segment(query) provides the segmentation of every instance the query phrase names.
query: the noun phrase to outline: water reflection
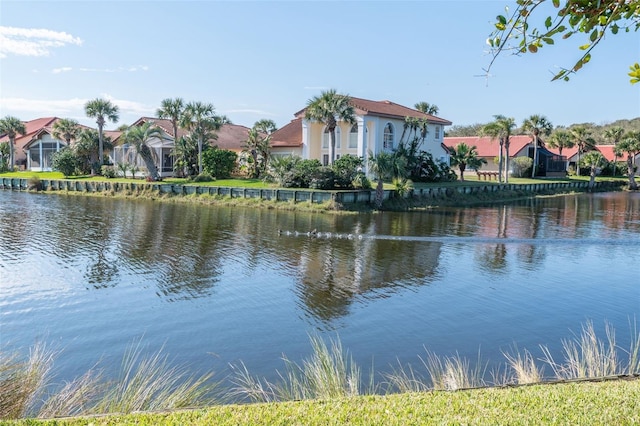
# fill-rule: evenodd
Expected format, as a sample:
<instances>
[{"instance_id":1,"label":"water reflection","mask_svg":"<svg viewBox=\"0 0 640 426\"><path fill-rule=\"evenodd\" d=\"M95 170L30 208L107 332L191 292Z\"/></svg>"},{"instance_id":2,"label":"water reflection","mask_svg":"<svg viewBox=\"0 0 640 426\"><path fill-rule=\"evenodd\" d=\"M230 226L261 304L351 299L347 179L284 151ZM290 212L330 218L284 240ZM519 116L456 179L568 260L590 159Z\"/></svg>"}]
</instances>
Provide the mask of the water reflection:
<instances>
[{"instance_id":1,"label":"water reflection","mask_svg":"<svg viewBox=\"0 0 640 426\"><path fill-rule=\"evenodd\" d=\"M535 271L543 267L546 258L559 248L545 240L563 240L578 245L581 240L602 238L616 242L636 238L640 232L640 196L632 193L583 195L529 200L505 205L457 209L447 208L415 213L383 213L346 216L176 204L167 204L78 197L42 196L2 192L0 210L4 219L0 228L0 241L4 257L2 269L15 270L15 265L34 263L33 256L52 256L60 268L84 271L81 280L84 288L97 290L121 286L155 287L156 295L171 302L210 297L221 280L260 280L263 267L295 280L294 292L305 315L322 322L349 315L351 304L387 297L402 289L425 286L442 276L443 270L439 264L443 245L460 238L460 251L473 244L473 265L463 265L470 271L501 274L514 267ZM305 232L312 229L327 233L361 236L352 239L295 237L278 234L277 229ZM409 237L447 237L441 241L418 241ZM10 279L28 279L28 273ZM377 239L381 235L398 237Z\"/></svg>"}]
</instances>

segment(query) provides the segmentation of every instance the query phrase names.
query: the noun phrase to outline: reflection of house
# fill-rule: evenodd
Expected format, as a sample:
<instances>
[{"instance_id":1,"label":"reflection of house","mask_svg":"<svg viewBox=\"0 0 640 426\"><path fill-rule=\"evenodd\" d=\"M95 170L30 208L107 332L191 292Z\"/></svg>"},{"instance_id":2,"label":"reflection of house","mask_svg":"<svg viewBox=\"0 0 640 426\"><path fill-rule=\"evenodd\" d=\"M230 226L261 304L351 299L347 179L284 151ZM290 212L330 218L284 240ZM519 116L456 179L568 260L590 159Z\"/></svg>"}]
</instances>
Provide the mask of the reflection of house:
<instances>
[{"instance_id":1,"label":"reflection of house","mask_svg":"<svg viewBox=\"0 0 640 426\"><path fill-rule=\"evenodd\" d=\"M343 155L350 154L367 159L369 151L375 154L384 151L392 151L397 148L402 136L406 117L425 119L427 123L427 134L419 149L431 153L435 160L448 161L448 152L442 144L445 126L451 125L450 121L431 115L388 101L374 101L351 97L351 104L354 108L356 123L353 125L339 121L336 130L336 159ZM273 152L277 155L294 154L306 159L317 159L326 165L329 161L329 144L330 136L327 128L323 123L307 120L304 109L295 114L296 118L273 134L272 139Z\"/></svg>"},{"instance_id":2,"label":"reflection of house","mask_svg":"<svg viewBox=\"0 0 640 426\"><path fill-rule=\"evenodd\" d=\"M448 147L455 147L460 143L464 143L469 146L474 146L477 148L478 156L486 160L487 164L482 167L483 170L494 171L498 171L498 165L496 161L499 155L500 145L498 139L489 137L482 137L475 136L471 137L446 137L444 143ZM541 140L538 149L538 159L537 176L565 176L567 158L546 148L545 143ZM509 154L510 160L519 157L528 157L533 159L534 155L534 144L531 136L527 135L515 135L510 137Z\"/></svg>"},{"instance_id":3,"label":"reflection of house","mask_svg":"<svg viewBox=\"0 0 640 426\"><path fill-rule=\"evenodd\" d=\"M132 124L132 126L139 126L147 122L151 122L162 130L163 133L162 138L154 138L146 142L152 151L161 177L173 176L174 172L174 163L173 150L176 138L173 131L173 126L170 120L161 119L150 117L142 117ZM210 142L212 146L216 146L223 149L239 152L243 149L243 146L248 137L249 128L244 126L229 124L225 124L216 133L217 138ZM122 143L122 140L115 140L113 153L111 159L114 164L124 163L136 165L144 171L144 162L137 155L134 148L128 144ZM177 138L187 136L187 131L178 127Z\"/></svg>"}]
</instances>

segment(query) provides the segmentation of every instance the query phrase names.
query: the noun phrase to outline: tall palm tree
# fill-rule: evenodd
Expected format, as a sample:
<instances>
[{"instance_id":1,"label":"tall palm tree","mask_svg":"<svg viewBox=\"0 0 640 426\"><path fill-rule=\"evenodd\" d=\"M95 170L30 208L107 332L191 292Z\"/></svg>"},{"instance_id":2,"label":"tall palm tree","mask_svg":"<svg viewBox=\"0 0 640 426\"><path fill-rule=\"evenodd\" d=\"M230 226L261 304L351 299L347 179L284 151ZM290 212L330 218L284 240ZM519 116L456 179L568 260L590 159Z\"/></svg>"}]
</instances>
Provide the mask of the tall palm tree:
<instances>
[{"instance_id":1,"label":"tall palm tree","mask_svg":"<svg viewBox=\"0 0 640 426\"><path fill-rule=\"evenodd\" d=\"M499 158L499 182L503 182L503 146L505 149L506 161L504 161L505 181L507 184L509 180L509 157L510 137L515 126L515 119L501 115L494 115L494 121L484 126L481 131L481 135L486 135L494 139L498 139L500 145Z\"/></svg>"},{"instance_id":2,"label":"tall palm tree","mask_svg":"<svg viewBox=\"0 0 640 426\"><path fill-rule=\"evenodd\" d=\"M434 104L430 104L427 102L421 101L423 102L419 102L414 105L415 109L429 115L437 115L439 111L439 108Z\"/></svg>"},{"instance_id":3,"label":"tall palm tree","mask_svg":"<svg viewBox=\"0 0 640 426\"><path fill-rule=\"evenodd\" d=\"M225 116L217 116L213 104L200 102L190 102L185 107L181 122L181 127L187 129L191 134L197 138L198 144L198 173L202 175L202 157L203 143L214 137L211 132L219 130L223 124L230 124L230 122Z\"/></svg>"},{"instance_id":4,"label":"tall palm tree","mask_svg":"<svg viewBox=\"0 0 640 426\"><path fill-rule=\"evenodd\" d=\"M333 89L322 92L321 95L308 100L305 112L305 118L311 120L320 122L326 125L330 135L329 160L329 164L333 164L335 157L335 147L336 143L335 136L335 129L337 126L337 121L343 121L352 125L355 124L355 112L353 107L350 103L350 97L347 95L339 94Z\"/></svg>"},{"instance_id":5,"label":"tall palm tree","mask_svg":"<svg viewBox=\"0 0 640 426\"><path fill-rule=\"evenodd\" d=\"M628 132L626 136L617 144L614 150L617 156L622 156L625 152L627 155L627 162L629 185L629 189L637 190L638 186L635 180L635 176L636 168L635 159L638 154L640 154L640 132Z\"/></svg>"},{"instance_id":6,"label":"tall palm tree","mask_svg":"<svg viewBox=\"0 0 640 426\"><path fill-rule=\"evenodd\" d=\"M55 122L52 129L52 136L57 139L61 139L65 141L69 148L72 139L76 139L80 132L80 128L78 122L73 119L60 119Z\"/></svg>"},{"instance_id":7,"label":"tall palm tree","mask_svg":"<svg viewBox=\"0 0 640 426\"><path fill-rule=\"evenodd\" d=\"M96 166L98 163L100 140L99 133L97 130L90 128L84 128L78 132L74 143L73 150L78 157L79 166L83 173L96 173ZM103 138L103 149L110 150L112 146L111 140L108 136Z\"/></svg>"},{"instance_id":8,"label":"tall palm tree","mask_svg":"<svg viewBox=\"0 0 640 426\"><path fill-rule=\"evenodd\" d=\"M464 172L468 166L469 167L477 170L484 164L486 164L486 160L478 156L476 145L471 147L464 143L459 143L455 148L449 148L451 163L454 166L458 166L460 173L460 177L461 181L464 181Z\"/></svg>"},{"instance_id":9,"label":"tall palm tree","mask_svg":"<svg viewBox=\"0 0 640 426\"><path fill-rule=\"evenodd\" d=\"M85 113L88 117L95 118L98 126L99 142L99 150L98 155L99 169L103 164L104 147L103 144L103 131L106 120L116 123L119 119L119 107L113 104L108 100L97 98L96 99L89 101L85 104Z\"/></svg>"},{"instance_id":10,"label":"tall palm tree","mask_svg":"<svg viewBox=\"0 0 640 426\"><path fill-rule=\"evenodd\" d=\"M591 149L595 146L595 140L591 136L591 131L583 126L577 126L570 129L570 134L574 145L578 146L577 158L576 169L577 175L580 176L580 159L582 154L587 151Z\"/></svg>"},{"instance_id":11,"label":"tall palm tree","mask_svg":"<svg viewBox=\"0 0 640 426\"><path fill-rule=\"evenodd\" d=\"M527 118L523 122L522 129L532 135L534 143L534 154L532 170L532 178L536 177L538 162L538 151L540 134L547 136L551 134L553 126L549 120L543 115L534 114Z\"/></svg>"},{"instance_id":12,"label":"tall palm tree","mask_svg":"<svg viewBox=\"0 0 640 426\"><path fill-rule=\"evenodd\" d=\"M154 151L149 147L148 142L153 139L162 139L164 134L161 128L150 122L146 122L139 126L131 126L123 135L123 141L134 146L136 152L142 159L147 169L149 178L154 181L158 180L159 176L156 164L156 156Z\"/></svg>"},{"instance_id":13,"label":"tall palm tree","mask_svg":"<svg viewBox=\"0 0 640 426\"><path fill-rule=\"evenodd\" d=\"M9 139L9 170L13 171L15 159L14 149L16 134L25 135L26 133L26 128L23 122L19 118L12 116L6 116L0 120L0 135L7 135Z\"/></svg>"},{"instance_id":14,"label":"tall palm tree","mask_svg":"<svg viewBox=\"0 0 640 426\"><path fill-rule=\"evenodd\" d=\"M161 101L161 106L156 112L156 117L163 119L167 119L171 121L173 129L173 135L174 141L178 139L178 126L182 118L184 112L185 106L184 102L182 98L177 98L173 99L167 98Z\"/></svg>"}]
</instances>

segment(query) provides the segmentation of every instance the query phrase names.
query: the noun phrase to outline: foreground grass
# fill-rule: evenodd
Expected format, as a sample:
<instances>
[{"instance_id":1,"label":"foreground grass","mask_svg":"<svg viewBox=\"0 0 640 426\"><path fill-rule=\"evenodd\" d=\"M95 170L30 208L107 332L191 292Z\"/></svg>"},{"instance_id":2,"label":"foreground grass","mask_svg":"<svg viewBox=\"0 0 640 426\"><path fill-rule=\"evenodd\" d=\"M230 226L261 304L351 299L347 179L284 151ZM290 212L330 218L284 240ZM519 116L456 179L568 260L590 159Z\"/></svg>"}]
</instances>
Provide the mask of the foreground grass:
<instances>
[{"instance_id":1,"label":"foreground grass","mask_svg":"<svg viewBox=\"0 0 640 426\"><path fill-rule=\"evenodd\" d=\"M156 413L143 413L44 420L21 420L6 424L27 425L116 425L126 424L147 425L336 425L344 424L359 425L470 424L496 425L501 424L631 425L640 423L640 379L593 382L578 382L527 386L508 388L488 388L449 392L438 391L377 396L346 397L337 399L241 405L226 405L194 410Z\"/></svg>"}]
</instances>

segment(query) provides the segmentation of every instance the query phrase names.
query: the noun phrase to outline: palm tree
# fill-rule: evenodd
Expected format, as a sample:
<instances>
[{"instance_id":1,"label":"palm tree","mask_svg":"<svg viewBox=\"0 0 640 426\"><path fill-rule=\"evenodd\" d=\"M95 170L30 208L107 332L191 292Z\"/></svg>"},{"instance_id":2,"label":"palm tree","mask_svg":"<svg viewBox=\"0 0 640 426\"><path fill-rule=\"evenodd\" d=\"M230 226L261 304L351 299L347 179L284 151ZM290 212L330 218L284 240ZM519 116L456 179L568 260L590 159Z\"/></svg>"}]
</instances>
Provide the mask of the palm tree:
<instances>
[{"instance_id":1,"label":"palm tree","mask_svg":"<svg viewBox=\"0 0 640 426\"><path fill-rule=\"evenodd\" d=\"M118 106L113 104L109 101L104 99L96 98L96 99L89 101L85 104L85 112L88 117L95 118L98 126L99 142L98 156L99 168L103 165L104 161L103 160L104 151L103 142L103 131L106 120L116 123L119 119L119 110Z\"/></svg>"},{"instance_id":2,"label":"palm tree","mask_svg":"<svg viewBox=\"0 0 640 426\"><path fill-rule=\"evenodd\" d=\"M468 166L469 167L477 170L484 164L486 164L486 159L478 157L477 149L476 145L471 147L464 143L459 143L455 148L449 147L451 164L453 166L457 165L460 171L460 177L461 181L464 181L464 172Z\"/></svg>"},{"instance_id":3,"label":"palm tree","mask_svg":"<svg viewBox=\"0 0 640 426\"><path fill-rule=\"evenodd\" d=\"M55 122L52 129L52 136L57 139L61 139L66 141L67 146L70 146L72 139L76 139L80 131L79 125L77 121L73 119L60 119Z\"/></svg>"},{"instance_id":4,"label":"palm tree","mask_svg":"<svg viewBox=\"0 0 640 426\"><path fill-rule=\"evenodd\" d=\"M616 158L619 156L615 152L615 147L622 138L624 134L624 128L619 126L615 126L608 129L604 131L604 137L613 143L614 147L614 153L615 157L612 163L612 176L615 177L616 175L617 168L616 164L617 164Z\"/></svg>"},{"instance_id":5,"label":"palm tree","mask_svg":"<svg viewBox=\"0 0 640 426\"><path fill-rule=\"evenodd\" d=\"M599 168L604 164L605 160L604 156L599 151L595 150L589 152L581 159L580 164L581 166L586 167L590 169L590 176L589 187L590 191L594 187L597 170Z\"/></svg>"},{"instance_id":6,"label":"palm tree","mask_svg":"<svg viewBox=\"0 0 640 426\"><path fill-rule=\"evenodd\" d=\"M532 178L536 177L538 162L538 156L539 138L540 134L547 136L551 133L553 126L544 115L534 114L524 120L522 127L523 131L531 133L534 144L534 154L532 170Z\"/></svg>"},{"instance_id":7,"label":"palm tree","mask_svg":"<svg viewBox=\"0 0 640 426\"><path fill-rule=\"evenodd\" d=\"M100 140L99 133L97 130L89 128L81 129L75 139L73 150L78 157L79 166L83 173L96 173L96 166L98 163ZM103 137L103 148L108 150L112 148L111 139L108 137Z\"/></svg>"},{"instance_id":8,"label":"palm tree","mask_svg":"<svg viewBox=\"0 0 640 426\"><path fill-rule=\"evenodd\" d=\"M185 107L184 102L182 98L178 98L172 99L169 98L162 100L160 108L156 112L156 117L163 119L167 119L171 121L173 129L173 134L174 142L178 137L178 125L182 118L184 111Z\"/></svg>"},{"instance_id":9,"label":"palm tree","mask_svg":"<svg viewBox=\"0 0 640 426\"><path fill-rule=\"evenodd\" d=\"M404 157L401 157L389 152L383 151L375 155L369 150L368 157L370 172L376 176L377 181L375 203L376 209L381 209L384 197L384 193L383 184L384 180L390 180L394 178L405 178L406 164Z\"/></svg>"},{"instance_id":10,"label":"palm tree","mask_svg":"<svg viewBox=\"0 0 640 426\"><path fill-rule=\"evenodd\" d=\"M494 115L495 121L482 127L481 134L489 136L493 139L498 139L500 144L499 159L499 182L503 182L503 147L505 148L506 154L506 158L504 170L505 170L505 182L508 183L509 167L509 155L510 137L515 126L515 119L501 115Z\"/></svg>"},{"instance_id":11,"label":"palm tree","mask_svg":"<svg viewBox=\"0 0 640 426\"><path fill-rule=\"evenodd\" d=\"M437 115L439 111L439 109L434 103L433 105L423 101L419 102L414 105L415 109L429 115Z\"/></svg>"},{"instance_id":12,"label":"palm tree","mask_svg":"<svg viewBox=\"0 0 640 426\"><path fill-rule=\"evenodd\" d=\"M335 157L335 129L337 126L337 121L343 121L352 125L355 124L355 112L353 107L350 103L350 97L347 95L339 94L333 89L322 92L321 95L308 100L305 112L305 118L311 120L317 121L325 124L330 134L329 161L329 165L333 164Z\"/></svg>"},{"instance_id":13,"label":"palm tree","mask_svg":"<svg viewBox=\"0 0 640 426\"><path fill-rule=\"evenodd\" d=\"M577 159L577 163L576 171L578 176L580 176L580 159L582 154L587 151L591 149L595 146L595 140L591 136L591 131L583 126L577 126L570 129L571 140L575 143L573 144L578 146Z\"/></svg>"},{"instance_id":14,"label":"palm tree","mask_svg":"<svg viewBox=\"0 0 640 426\"><path fill-rule=\"evenodd\" d=\"M628 132L626 136L617 144L614 150L617 156L622 156L625 152L627 155L627 161L629 185L629 189L637 190L638 186L635 180L635 175L636 169L635 158L640 152L640 132Z\"/></svg>"},{"instance_id":15,"label":"palm tree","mask_svg":"<svg viewBox=\"0 0 640 426\"><path fill-rule=\"evenodd\" d=\"M568 131L559 129L553 132L550 136L547 141L547 145L552 148L558 149L559 155L562 156L563 149L568 148L572 148L574 145L574 143L569 132Z\"/></svg>"},{"instance_id":16,"label":"palm tree","mask_svg":"<svg viewBox=\"0 0 640 426\"><path fill-rule=\"evenodd\" d=\"M253 161L250 165L249 170L249 177L254 178L259 178L267 169L270 156L271 148L270 144L271 140L271 135L277 128L274 120L265 119L257 121L249 131L247 140L245 142L243 152L250 154Z\"/></svg>"},{"instance_id":17,"label":"palm tree","mask_svg":"<svg viewBox=\"0 0 640 426\"><path fill-rule=\"evenodd\" d=\"M161 128L150 122L146 122L139 126L131 126L123 135L123 139L124 143L128 143L134 146L137 153L143 160L147 169L149 178L154 181L158 180L159 176L157 167L155 163L155 152L149 147L148 142L153 139L162 139L164 134Z\"/></svg>"},{"instance_id":18,"label":"palm tree","mask_svg":"<svg viewBox=\"0 0 640 426\"><path fill-rule=\"evenodd\" d=\"M198 146L198 173L202 175L202 157L203 143L215 137L211 132L219 130L223 124L231 123L225 116L216 116L214 107L212 103L190 102L185 107L180 126L186 129L197 138Z\"/></svg>"},{"instance_id":19,"label":"palm tree","mask_svg":"<svg viewBox=\"0 0 640 426\"><path fill-rule=\"evenodd\" d=\"M26 128L24 124L21 120L16 117L12 116L6 116L0 120L0 135L7 135L9 139L9 170L13 171L15 159L14 156L14 149L15 139L17 134L24 135L26 134Z\"/></svg>"}]
</instances>

